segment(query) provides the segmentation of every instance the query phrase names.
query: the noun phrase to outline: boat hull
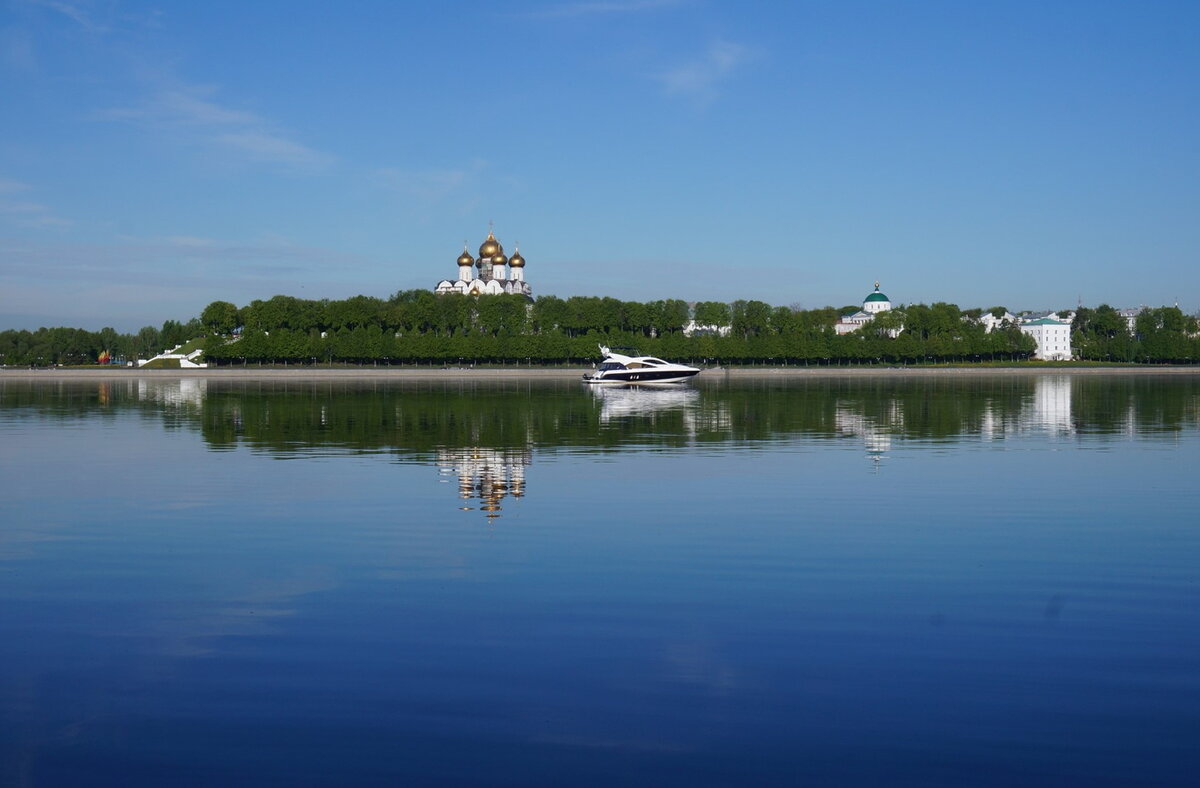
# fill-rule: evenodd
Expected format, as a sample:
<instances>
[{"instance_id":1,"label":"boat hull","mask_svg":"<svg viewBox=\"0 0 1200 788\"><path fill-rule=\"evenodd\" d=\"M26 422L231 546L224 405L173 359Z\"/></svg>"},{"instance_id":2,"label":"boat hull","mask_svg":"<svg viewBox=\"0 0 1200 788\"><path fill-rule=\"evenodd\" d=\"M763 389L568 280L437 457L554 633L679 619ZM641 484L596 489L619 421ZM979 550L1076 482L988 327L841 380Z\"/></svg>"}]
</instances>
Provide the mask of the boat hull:
<instances>
[{"instance_id":1,"label":"boat hull","mask_svg":"<svg viewBox=\"0 0 1200 788\"><path fill-rule=\"evenodd\" d=\"M602 384L629 385L675 384L686 382L698 374L700 370L667 370L635 369L633 370L614 370L583 376L583 381L588 384L598 385Z\"/></svg>"}]
</instances>

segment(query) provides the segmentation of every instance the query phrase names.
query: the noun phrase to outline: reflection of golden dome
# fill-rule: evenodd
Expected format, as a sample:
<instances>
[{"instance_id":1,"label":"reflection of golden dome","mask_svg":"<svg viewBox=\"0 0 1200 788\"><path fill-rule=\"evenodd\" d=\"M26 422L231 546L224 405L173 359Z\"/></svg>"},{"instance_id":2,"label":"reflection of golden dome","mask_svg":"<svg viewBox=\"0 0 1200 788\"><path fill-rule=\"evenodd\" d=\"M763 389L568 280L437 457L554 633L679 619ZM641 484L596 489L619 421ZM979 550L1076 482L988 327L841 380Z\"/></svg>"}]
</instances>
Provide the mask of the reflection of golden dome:
<instances>
[{"instance_id":1,"label":"reflection of golden dome","mask_svg":"<svg viewBox=\"0 0 1200 788\"><path fill-rule=\"evenodd\" d=\"M519 246L509 261L509 266L516 268L523 268L525 265L525 260L519 252Z\"/></svg>"},{"instance_id":2,"label":"reflection of golden dome","mask_svg":"<svg viewBox=\"0 0 1200 788\"><path fill-rule=\"evenodd\" d=\"M500 266L504 265L508 263L508 259L502 252L498 252L492 257L491 261L493 266Z\"/></svg>"},{"instance_id":3,"label":"reflection of golden dome","mask_svg":"<svg viewBox=\"0 0 1200 788\"><path fill-rule=\"evenodd\" d=\"M479 257L482 259L490 258L503 252L503 248L495 238L493 233L489 232L487 238L479 248Z\"/></svg>"}]
</instances>

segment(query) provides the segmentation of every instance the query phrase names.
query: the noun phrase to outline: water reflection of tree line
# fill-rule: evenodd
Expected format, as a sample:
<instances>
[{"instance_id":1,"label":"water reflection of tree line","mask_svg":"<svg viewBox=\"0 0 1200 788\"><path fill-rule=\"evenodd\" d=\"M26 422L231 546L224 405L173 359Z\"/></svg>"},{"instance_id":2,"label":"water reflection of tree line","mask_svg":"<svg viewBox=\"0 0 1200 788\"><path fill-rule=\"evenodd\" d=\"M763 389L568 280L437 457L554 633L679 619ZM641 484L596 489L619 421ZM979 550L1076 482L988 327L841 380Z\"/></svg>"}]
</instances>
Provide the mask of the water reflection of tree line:
<instances>
[{"instance_id":1,"label":"water reflection of tree line","mask_svg":"<svg viewBox=\"0 0 1200 788\"><path fill-rule=\"evenodd\" d=\"M1155 380L1139 378L1056 378L1015 376L970 380L927 378L906 381L870 380L761 381L743 385L701 387L693 401L656 408L651 395L644 409L604 416L603 404L573 384L506 391L486 386L465 389L433 386L417 390L384 387L373 390L211 391L202 410L204 437L214 446L244 443L283 452L317 445L364 451L390 450L423 455L444 448L468 447L606 450L639 445L662 447L770 441L802 436L834 439L843 435L838 413L856 413L864 424L902 439L937 440L969 435L1008 433L1056 419L1063 426L1096 434L1185 429L1200 424L1200 380ZM1039 391L1058 386L1064 393L1056 413L1048 413Z\"/></svg>"},{"instance_id":2,"label":"water reflection of tree line","mask_svg":"<svg viewBox=\"0 0 1200 788\"><path fill-rule=\"evenodd\" d=\"M1022 429L1045 406L1047 387L1058 387L1066 409L1053 417L1073 431L1095 434L1157 432L1195 428L1200 422L1200 377L974 376L965 379L942 377L746 381L728 385L710 381L685 403L647 398L637 407L605 410L605 403L573 382L536 384L430 383L421 385L223 381L211 378L199 398L157 388L182 385L178 381L139 386L137 381L41 384L33 382L0 383L0 406L13 413L25 409L42 417L67 419L134 411L167 419L173 427L198 429L213 449L247 445L282 454L320 448L350 451L386 451L428 456L439 449L468 447L606 450L638 444L664 447L779 440L794 437L835 438L843 434L837 414L857 414L864 424L902 439L934 440Z\"/></svg>"}]
</instances>

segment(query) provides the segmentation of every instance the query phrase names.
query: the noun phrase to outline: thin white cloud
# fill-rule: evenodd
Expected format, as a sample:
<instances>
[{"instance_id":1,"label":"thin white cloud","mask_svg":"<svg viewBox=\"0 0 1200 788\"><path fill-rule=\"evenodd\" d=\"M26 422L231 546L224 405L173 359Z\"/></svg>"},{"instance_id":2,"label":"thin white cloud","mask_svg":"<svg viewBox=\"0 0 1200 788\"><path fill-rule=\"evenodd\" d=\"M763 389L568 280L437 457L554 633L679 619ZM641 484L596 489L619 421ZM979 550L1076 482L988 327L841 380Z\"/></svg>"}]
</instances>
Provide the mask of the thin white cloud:
<instances>
[{"instance_id":1,"label":"thin white cloud","mask_svg":"<svg viewBox=\"0 0 1200 788\"><path fill-rule=\"evenodd\" d=\"M214 140L222 145L245 152L253 159L266 162L283 164L306 168L323 168L333 161L332 157L284 137L257 130L249 130L241 132L218 135Z\"/></svg>"},{"instance_id":2,"label":"thin white cloud","mask_svg":"<svg viewBox=\"0 0 1200 788\"><path fill-rule=\"evenodd\" d=\"M135 284L168 276L176 286L210 285L217 280L243 283L264 280L276 280L282 275L304 274L310 276L325 274L331 266L348 267L363 265L365 258L353 254L280 242L257 243L233 242L205 238L172 236L161 238L127 238L112 244L49 244L0 240L0 278L11 281L45 283L69 281L78 284L92 284L101 281L117 284Z\"/></svg>"},{"instance_id":3,"label":"thin white cloud","mask_svg":"<svg viewBox=\"0 0 1200 788\"><path fill-rule=\"evenodd\" d=\"M27 190L29 188L27 184L18 181L2 178L0 178L0 194L10 194Z\"/></svg>"},{"instance_id":4,"label":"thin white cloud","mask_svg":"<svg viewBox=\"0 0 1200 788\"><path fill-rule=\"evenodd\" d=\"M252 111L222 104L216 98L218 87L206 85L189 85L171 77L169 68L142 68L153 75L142 80L151 84L153 90L139 103L122 107L112 107L93 113L93 118L139 124L153 128L169 127L175 139L198 141L235 153L244 160L309 171L324 169L334 161L334 157L303 144L268 119ZM31 5L51 10L68 18L93 33L106 34L124 29L147 29L157 26L159 11L128 13L114 4L104 6L103 11L118 27L96 21L99 15L90 0L24 0ZM0 54L14 65L33 65L33 55L26 39L14 34L0 39ZM180 128L193 129L190 134L177 133Z\"/></svg>"},{"instance_id":5,"label":"thin white cloud","mask_svg":"<svg viewBox=\"0 0 1200 788\"><path fill-rule=\"evenodd\" d=\"M601 15L631 14L657 10L681 5L684 0L594 0L592 1L565 3L544 8L534 15L543 18L570 18Z\"/></svg>"},{"instance_id":6,"label":"thin white cloud","mask_svg":"<svg viewBox=\"0 0 1200 788\"><path fill-rule=\"evenodd\" d=\"M273 240L235 241L186 237L125 238L114 244L65 243L0 238L0 316L29 327L40 325L115 325L122 330L133 330L138 326L199 313L204 304L217 298L242 303L283 291L304 297L306 283L315 297L337 297L361 291L361 275L354 274L370 268L375 261L361 255Z\"/></svg>"},{"instance_id":7,"label":"thin white cloud","mask_svg":"<svg viewBox=\"0 0 1200 788\"><path fill-rule=\"evenodd\" d=\"M253 113L224 107L195 95L195 92L216 92L212 87L207 88L196 88L194 93L177 90L164 91L158 98L156 109L166 115L183 122L208 125L235 125L258 126L263 125L263 120Z\"/></svg>"},{"instance_id":8,"label":"thin white cloud","mask_svg":"<svg viewBox=\"0 0 1200 788\"><path fill-rule=\"evenodd\" d=\"M668 93L688 97L701 102L708 102L715 98L721 85L735 70L749 59L750 51L743 45L726 41L717 41L712 43L702 57L680 65L661 74L659 78Z\"/></svg>"},{"instance_id":9,"label":"thin white cloud","mask_svg":"<svg viewBox=\"0 0 1200 788\"><path fill-rule=\"evenodd\" d=\"M30 4L52 10L69 18L88 31L94 33L107 33L110 29L108 25L95 20L90 10L88 3L76 2L67 2L67 0L27 0Z\"/></svg>"},{"instance_id":10,"label":"thin white cloud","mask_svg":"<svg viewBox=\"0 0 1200 788\"><path fill-rule=\"evenodd\" d=\"M381 168L376 174L384 185L389 189L424 202L437 202L452 196L460 191L482 171L482 165L476 165L469 168L458 168L415 170L408 170L397 168Z\"/></svg>"},{"instance_id":11,"label":"thin white cloud","mask_svg":"<svg viewBox=\"0 0 1200 788\"><path fill-rule=\"evenodd\" d=\"M305 145L274 129L269 121L254 112L222 105L211 97L217 92L215 86L197 86L171 87L160 91L140 106L107 109L97 115L102 119L133 122L154 126L162 125L195 129L206 142L237 152L252 161L308 170L322 169L333 163L334 157Z\"/></svg>"},{"instance_id":12,"label":"thin white cloud","mask_svg":"<svg viewBox=\"0 0 1200 788\"><path fill-rule=\"evenodd\" d=\"M168 236L162 239L166 243L183 247L193 248L202 247L202 248L215 246L219 243L214 239L192 236Z\"/></svg>"},{"instance_id":13,"label":"thin white cloud","mask_svg":"<svg viewBox=\"0 0 1200 788\"><path fill-rule=\"evenodd\" d=\"M57 229L70 226L71 222L57 215L50 207L40 203L11 196L29 191L29 185L15 180L0 178L0 224L35 229Z\"/></svg>"},{"instance_id":14,"label":"thin white cloud","mask_svg":"<svg viewBox=\"0 0 1200 788\"><path fill-rule=\"evenodd\" d=\"M12 5L23 4L27 6L44 9L65 18L90 34L101 37L155 29L159 27L164 12L157 8L137 8L115 0L32 0L9 0Z\"/></svg>"},{"instance_id":15,"label":"thin white cloud","mask_svg":"<svg viewBox=\"0 0 1200 788\"><path fill-rule=\"evenodd\" d=\"M375 171L376 180L388 191L400 197L406 210L420 214L430 211L436 205L439 211L449 204L452 208L464 213L473 209L479 202L479 185L487 178L493 185L497 178L487 175L488 162L478 159L459 167L419 169L382 168Z\"/></svg>"},{"instance_id":16,"label":"thin white cloud","mask_svg":"<svg viewBox=\"0 0 1200 788\"><path fill-rule=\"evenodd\" d=\"M106 109L98 113L100 119L138 121L190 126L261 126L266 122L259 116L251 112L224 107L206 97L216 92L216 87L195 85L186 87L161 90L139 106Z\"/></svg>"},{"instance_id":17,"label":"thin white cloud","mask_svg":"<svg viewBox=\"0 0 1200 788\"><path fill-rule=\"evenodd\" d=\"M13 223L21 227L38 230L64 229L72 225L71 221L53 214L42 206L38 206L35 211L14 220Z\"/></svg>"}]
</instances>

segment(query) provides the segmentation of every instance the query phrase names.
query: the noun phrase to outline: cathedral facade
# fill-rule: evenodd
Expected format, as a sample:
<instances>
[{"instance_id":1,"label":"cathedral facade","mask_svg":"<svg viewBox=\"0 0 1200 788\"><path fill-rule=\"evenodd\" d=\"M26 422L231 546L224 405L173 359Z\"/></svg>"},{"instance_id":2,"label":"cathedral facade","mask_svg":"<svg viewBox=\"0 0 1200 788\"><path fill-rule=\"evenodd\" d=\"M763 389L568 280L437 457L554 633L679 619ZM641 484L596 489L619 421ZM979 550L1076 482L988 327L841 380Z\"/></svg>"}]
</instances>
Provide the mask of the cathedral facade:
<instances>
[{"instance_id":1,"label":"cathedral facade","mask_svg":"<svg viewBox=\"0 0 1200 788\"><path fill-rule=\"evenodd\" d=\"M531 288L524 278L525 259L516 248L511 258L505 256L502 246L491 231L479 248L479 256L473 259L464 243L464 252L457 258L458 276L456 280L441 280L434 289L435 294L459 293L466 295L488 295L515 294L531 297Z\"/></svg>"}]
</instances>

